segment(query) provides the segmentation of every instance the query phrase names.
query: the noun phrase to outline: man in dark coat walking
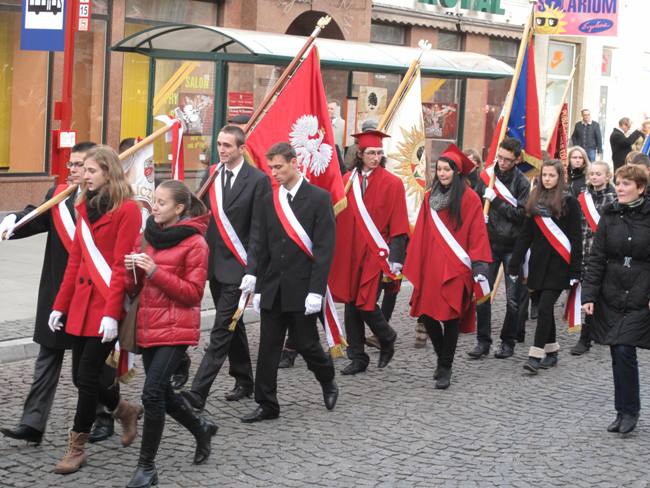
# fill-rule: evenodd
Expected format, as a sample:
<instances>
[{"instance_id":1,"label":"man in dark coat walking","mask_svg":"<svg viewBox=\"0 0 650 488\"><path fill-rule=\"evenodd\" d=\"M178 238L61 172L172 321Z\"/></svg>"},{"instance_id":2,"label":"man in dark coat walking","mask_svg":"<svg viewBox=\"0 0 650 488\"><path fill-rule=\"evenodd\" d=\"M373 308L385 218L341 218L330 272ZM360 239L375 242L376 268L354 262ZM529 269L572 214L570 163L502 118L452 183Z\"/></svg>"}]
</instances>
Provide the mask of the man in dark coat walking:
<instances>
[{"instance_id":1,"label":"man in dark coat walking","mask_svg":"<svg viewBox=\"0 0 650 488\"><path fill-rule=\"evenodd\" d=\"M67 265L68 251L64 243L71 239L67 235L61 236L59 232L65 232L64 218L58 217L58 223L53 210L43 213L19 229L12 233L14 224L36 207L28 206L23 211L7 216L0 225L0 239L19 239L46 232L48 233L38 296L34 335L33 340L41 346L35 363L34 378L24 405L22 418L19 425L14 429L4 428L0 430L5 436L40 444L52 406L58 383L65 351L71 347L71 337L63 331L53 333L48 326L48 319ZM73 146L67 167L70 171L69 184L79 184L83 176L83 163L86 152L96 145L91 142L83 142ZM72 194L63 203L67 209L72 233L75 219L74 202L77 194ZM113 418L107 414L100 426L104 432L100 438L95 437L96 441L107 437L113 430ZM105 384L113 383L115 370L107 366L102 373ZM46 201L68 185L60 185L49 190L45 197ZM60 209L57 214L62 215L65 209Z\"/></svg>"},{"instance_id":2,"label":"man in dark coat walking","mask_svg":"<svg viewBox=\"0 0 650 488\"><path fill-rule=\"evenodd\" d=\"M598 122L592 121L589 109L583 109L581 112L582 120L576 123L571 138L571 142L573 146L580 146L587 152L590 162L594 162L598 155L602 156L602 138L601 129Z\"/></svg>"},{"instance_id":3,"label":"man in dark coat walking","mask_svg":"<svg viewBox=\"0 0 650 488\"><path fill-rule=\"evenodd\" d=\"M610 144L612 152L612 159L615 171L625 163L625 159L628 153L632 150L632 146L638 138L644 135L640 130L634 130L631 134L627 135L632 123L628 117L625 117L619 120L619 126L614 129L610 137Z\"/></svg>"}]
</instances>

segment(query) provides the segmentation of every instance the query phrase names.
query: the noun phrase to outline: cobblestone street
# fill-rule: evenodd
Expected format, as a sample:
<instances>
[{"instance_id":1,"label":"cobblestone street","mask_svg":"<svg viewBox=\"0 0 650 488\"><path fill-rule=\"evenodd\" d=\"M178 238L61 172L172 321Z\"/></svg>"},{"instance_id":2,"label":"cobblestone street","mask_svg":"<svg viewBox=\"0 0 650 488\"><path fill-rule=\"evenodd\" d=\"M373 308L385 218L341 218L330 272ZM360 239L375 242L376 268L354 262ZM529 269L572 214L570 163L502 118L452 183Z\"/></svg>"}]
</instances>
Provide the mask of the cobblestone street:
<instances>
[{"instance_id":1,"label":"cobblestone street","mask_svg":"<svg viewBox=\"0 0 650 488\"><path fill-rule=\"evenodd\" d=\"M388 368L381 372L374 367L378 354L373 350L369 372L352 377L337 376L341 392L337 408L331 413L324 408L320 388L299 357L293 369L279 371L279 392L282 411L280 419L251 425L240 423L239 417L255 407L253 399L231 404L222 398L233 384L224 365L206 409L220 426L208 464L192 466L193 438L169 419L157 461L161 487L340 486L599 486L648 486L649 425L643 415L636 431L626 438L604 431L614 416L609 350L598 346L580 359L567 353L577 337L560 334L562 349L559 366L536 377L525 376L522 365L528 349L519 345L514 358L506 360L488 359L473 362L465 354L474 343L474 336L461 337L450 390L433 390L433 353L430 345L425 349L413 349L413 320L407 317L407 290L400 297L393 322L399 333L396 356ZM53 466L65 450L67 430L71 424L77 396L69 378L67 359L49 427L40 448L0 438L0 473L3 487L40 487L121 487L128 481L137 460L139 438L130 448L121 448L117 434L104 443L89 446L89 464L79 472L65 477L51 473ZM0 424L9 427L18 420L34 362L26 360L3 365ZM143 378L141 374L121 391L128 399L138 399ZM650 394L645 380L647 355L640 353L643 398ZM257 354L258 324L249 325L253 354ZM192 349L193 374L204 348ZM335 365L339 371L347 361L340 358ZM504 313L496 306L496 319Z\"/></svg>"}]
</instances>

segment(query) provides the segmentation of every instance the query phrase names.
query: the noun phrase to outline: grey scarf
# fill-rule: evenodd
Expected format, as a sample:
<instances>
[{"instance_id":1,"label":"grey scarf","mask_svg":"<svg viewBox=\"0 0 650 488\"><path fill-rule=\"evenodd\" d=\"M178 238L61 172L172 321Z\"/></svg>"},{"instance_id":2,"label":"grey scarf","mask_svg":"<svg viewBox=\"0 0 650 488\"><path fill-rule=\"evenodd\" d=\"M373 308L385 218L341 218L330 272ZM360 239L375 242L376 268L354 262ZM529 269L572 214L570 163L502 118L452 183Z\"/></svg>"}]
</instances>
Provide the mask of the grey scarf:
<instances>
[{"instance_id":1,"label":"grey scarf","mask_svg":"<svg viewBox=\"0 0 650 488\"><path fill-rule=\"evenodd\" d=\"M450 193L447 188L443 188L438 181L436 182L431 190L429 201L430 208L433 210L438 211L442 210L448 207L450 203Z\"/></svg>"}]
</instances>

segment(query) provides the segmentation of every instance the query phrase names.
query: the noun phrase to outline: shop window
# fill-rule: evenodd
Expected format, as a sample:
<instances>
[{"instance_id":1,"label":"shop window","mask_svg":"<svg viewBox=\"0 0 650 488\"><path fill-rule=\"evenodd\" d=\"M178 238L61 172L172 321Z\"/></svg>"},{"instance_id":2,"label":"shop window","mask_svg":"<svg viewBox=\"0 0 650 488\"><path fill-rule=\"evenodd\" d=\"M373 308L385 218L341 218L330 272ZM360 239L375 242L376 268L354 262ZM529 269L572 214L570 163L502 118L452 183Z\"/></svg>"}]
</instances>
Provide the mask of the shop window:
<instances>
[{"instance_id":1,"label":"shop window","mask_svg":"<svg viewBox=\"0 0 650 488\"><path fill-rule=\"evenodd\" d=\"M45 171L46 130L49 57L47 52L20 50L20 38L21 14L20 7L0 6L0 173L40 173Z\"/></svg>"},{"instance_id":2,"label":"shop window","mask_svg":"<svg viewBox=\"0 0 650 488\"><path fill-rule=\"evenodd\" d=\"M562 97L570 81L569 78L575 62L575 56L576 46L573 44L554 41L550 41L548 46L547 67L547 77L544 109L541 130L541 135L544 142L552 132L556 123L562 101ZM569 102L569 121L573 120L572 115L572 107L571 103L572 97L572 85L568 91L566 101Z\"/></svg>"},{"instance_id":3,"label":"shop window","mask_svg":"<svg viewBox=\"0 0 650 488\"><path fill-rule=\"evenodd\" d=\"M388 104L394 95L402 78L397 74L372 73L364 72L353 72L352 96L355 101L355 111L356 121L348 123L348 135L360 131L364 121L368 120L372 120L378 123L380 122L387 108Z\"/></svg>"},{"instance_id":4,"label":"shop window","mask_svg":"<svg viewBox=\"0 0 650 488\"><path fill-rule=\"evenodd\" d=\"M607 77L611 76L611 70L613 54L613 49L608 47L603 47L602 56L601 71L601 75Z\"/></svg>"},{"instance_id":5,"label":"shop window","mask_svg":"<svg viewBox=\"0 0 650 488\"><path fill-rule=\"evenodd\" d=\"M147 113L149 70L149 58L143 55L130 53L125 53L123 59L122 102L120 139L145 136L147 127ZM144 29L144 25L127 21L125 25L125 38ZM155 116L160 112L153 111Z\"/></svg>"},{"instance_id":6,"label":"shop window","mask_svg":"<svg viewBox=\"0 0 650 488\"><path fill-rule=\"evenodd\" d=\"M442 50L459 51L461 50L462 36L461 34L450 32L441 31L437 33L437 44L436 48Z\"/></svg>"},{"instance_id":7,"label":"shop window","mask_svg":"<svg viewBox=\"0 0 650 488\"><path fill-rule=\"evenodd\" d=\"M405 27L401 26L388 24L372 23L371 26L371 30L370 41L378 43L400 45L405 45L406 33Z\"/></svg>"},{"instance_id":8,"label":"shop window","mask_svg":"<svg viewBox=\"0 0 650 488\"><path fill-rule=\"evenodd\" d=\"M427 160L434 163L450 142L456 142L458 138L459 104L459 80L427 77L422 77L422 106L425 129ZM427 175L427 181L430 181L430 175Z\"/></svg>"},{"instance_id":9,"label":"shop window","mask_svg":"<svg viewBox=\"0 0 650 488\"><path fill-rule=\"evenodd\" d=\"M209 2L193 0L180 1L176 0L126 0L126 15L127 19L154 21L156 22L191 23L207 25L216 25L217 15L217 6L214 2Z\"/></svg>"}]
</instances>

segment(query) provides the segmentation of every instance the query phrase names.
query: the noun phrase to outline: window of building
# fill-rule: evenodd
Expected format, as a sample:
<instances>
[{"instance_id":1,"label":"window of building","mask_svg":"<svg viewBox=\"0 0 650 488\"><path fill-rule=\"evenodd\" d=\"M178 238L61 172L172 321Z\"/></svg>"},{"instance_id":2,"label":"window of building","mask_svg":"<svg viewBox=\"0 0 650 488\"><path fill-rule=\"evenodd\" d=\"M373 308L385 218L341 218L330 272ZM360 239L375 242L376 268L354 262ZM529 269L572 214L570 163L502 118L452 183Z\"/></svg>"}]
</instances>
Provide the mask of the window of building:
<instances>
[{"instance_id":1,"label":"window of building","mask_svg":"<svg viewBox=\"0 0 650 488\"><path fill-rule=\"evenodd\" d=\"M370 38L371 42L399 45L405 45L406 33L405 27L396 25L389 24L371 23L371 33Z\"/></svg>"},{"instance_id":2,"label":"window of building","mask_svg":"<svg viewBox=\"0 0 650 488\"><path fill-rule=\"evenodd\" d=\"M20 51L21 12L20 1L14 6L6 5L0 4L0 173L41 173L46 171L46 152L48 75L50 68L50 55L45 51Z\"/></svg>"},{"instance_id":3,"label":"window of building","mask_svg":"<svg viewBox=\"0 0 650 488\"><path fill-rule=\"evenodd\" d=\"M436 48L442 50L460 51L462 42L462 35L458 33L442 31L437 33L437 44Z\"/></svg>"},{"instance_id":4,"label":"window of building","mask_svg":"<svg viewBox=\"0 0 650 488\"><path fill-rule=\"evenodd\" d=\"M207 25L216 25L217 15L217 7L216 3L203 1L191 0L180 1L176 0L126 0L126 19L152 21L155 23L167 22L180 23L191 23Z\"/></svg>"},{"instance_id":5,"label":"window of building","mask_svg":"<svg viewBox=\"0 0 650 488\"><path fill-rule=\"evenodd\" d=\"M603 47L602 55L601 74L603 76L607 76L607 77L611 76L611 68L612 64L613 52L612 48Z\"/></svg>"},{"instance_id":6,"label":"window of building","mask_svg":"<svg viewBox=\"0 0 650 488\"><path fill-rule=\"evenodd\" d=\"M566 90L575 61L576 46L573 44L555 41L550 41L548 49L547 74L545 104L541 129L541 134L543 141L551 134L556 123L561 106L563 102L562 97ZM572 101L572 86L570 86L565 101L569 103L569 109L568 120L573 121L571 99Z\"/></svg>"}]
</instances>

